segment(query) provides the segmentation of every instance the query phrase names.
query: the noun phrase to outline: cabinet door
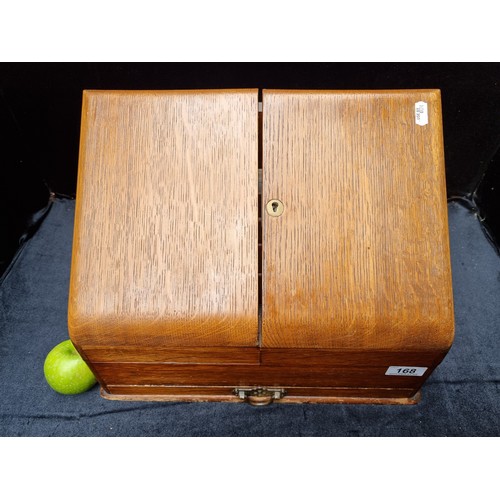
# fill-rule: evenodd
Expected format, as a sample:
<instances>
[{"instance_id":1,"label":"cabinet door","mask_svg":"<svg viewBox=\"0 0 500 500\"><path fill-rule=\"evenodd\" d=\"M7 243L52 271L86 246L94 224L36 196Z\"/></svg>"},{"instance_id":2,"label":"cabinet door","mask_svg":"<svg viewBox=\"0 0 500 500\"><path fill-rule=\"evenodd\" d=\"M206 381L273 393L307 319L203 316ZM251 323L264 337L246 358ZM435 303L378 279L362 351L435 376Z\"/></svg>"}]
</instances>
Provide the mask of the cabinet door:
<instances>
[{"instance_id":1,"label":"cabinet door","mask_svg":"<svg viewBox=\"0 0 500 500\"><path fill-rule=\"evenodd\" d=\"M390 349L449 348L453 335L453 315L440 99L439 91L263 91L263 276L262 347L283 347L363 349ZM283 213L279 202L266 211L266 204L273 199L283 203Z\"/></svg>"},{"instance_id":2,"label":"cabinet door","mask_svg":"<svg viewBox=\"0 0 500 500\"><path fill-rule=\"evenodd\" d=\"M72 339L80 346L133 346L153 348L164 346L257 346L258 337L258 90L217 91L89 91L84 94L79 171L69 311L69 326Z\"/></svg>"}]
</instances>

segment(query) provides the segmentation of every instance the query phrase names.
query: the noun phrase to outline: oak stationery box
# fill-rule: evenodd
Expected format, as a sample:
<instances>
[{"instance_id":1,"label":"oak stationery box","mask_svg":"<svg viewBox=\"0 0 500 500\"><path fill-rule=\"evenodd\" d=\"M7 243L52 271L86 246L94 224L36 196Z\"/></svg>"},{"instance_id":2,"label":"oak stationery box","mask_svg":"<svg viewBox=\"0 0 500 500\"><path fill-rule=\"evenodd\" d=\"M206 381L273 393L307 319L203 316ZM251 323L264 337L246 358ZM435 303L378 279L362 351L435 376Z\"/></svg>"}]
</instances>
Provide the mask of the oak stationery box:
<instances>
[{"instance_id":1,"label":"oak stationery box","mask_svg":"<svg viewBox=\"0 0 500 500\"><path fill-rule=\"evenodd\" d=\"M103 397L116 399L273 402L330 402L415 403L422 384L449 351L454 331L440 96L439 90L342 91L301 91L263 90L260 103L258 89L182 91L84 91L69 308L69 336L98 379Z\"/></svg>"}]
</instances>

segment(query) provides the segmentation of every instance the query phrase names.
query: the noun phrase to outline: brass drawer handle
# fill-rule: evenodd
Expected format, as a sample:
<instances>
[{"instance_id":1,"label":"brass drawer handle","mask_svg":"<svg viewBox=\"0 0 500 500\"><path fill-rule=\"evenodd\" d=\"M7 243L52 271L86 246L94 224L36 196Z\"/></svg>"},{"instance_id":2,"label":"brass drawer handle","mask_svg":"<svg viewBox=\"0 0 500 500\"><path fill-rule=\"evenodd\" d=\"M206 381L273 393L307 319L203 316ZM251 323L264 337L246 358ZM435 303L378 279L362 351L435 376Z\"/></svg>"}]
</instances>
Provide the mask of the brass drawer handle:
<instances>
[{"instance_id":1,"label":"brass drawer handle","mask_svg":"<svg viewBox=\"0 0 500 500\"><path fill-rule=\"evenodd\" d=\"M233 391L235 395L249 404L253 406L266 406L270 404L275 400L281 399L286 395L286 391L283 389L270 389L259 387L255 388L237 388Z\"/></svg>"}]
</instances>

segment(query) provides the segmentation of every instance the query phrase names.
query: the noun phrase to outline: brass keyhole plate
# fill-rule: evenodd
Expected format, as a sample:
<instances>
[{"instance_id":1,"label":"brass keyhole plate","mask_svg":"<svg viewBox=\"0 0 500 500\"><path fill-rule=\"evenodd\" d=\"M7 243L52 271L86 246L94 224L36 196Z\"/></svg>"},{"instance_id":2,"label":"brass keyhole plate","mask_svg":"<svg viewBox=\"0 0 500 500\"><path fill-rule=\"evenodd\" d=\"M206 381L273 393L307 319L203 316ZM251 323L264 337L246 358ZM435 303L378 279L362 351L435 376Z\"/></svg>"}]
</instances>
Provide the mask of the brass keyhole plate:
<instances>
[{"instance_id":1,"label":"brass keyhole plate","mask_svg":"<svg viewBox=\"0 0 500 500\"><path fill-rule=\"evenodd\" d=\"M276 199L271 199L266 205L266 210L267 212L270 216L277 217L281 216L284 210L284 206L282 202L281 201Z\"/></svg>"}]
</instances>

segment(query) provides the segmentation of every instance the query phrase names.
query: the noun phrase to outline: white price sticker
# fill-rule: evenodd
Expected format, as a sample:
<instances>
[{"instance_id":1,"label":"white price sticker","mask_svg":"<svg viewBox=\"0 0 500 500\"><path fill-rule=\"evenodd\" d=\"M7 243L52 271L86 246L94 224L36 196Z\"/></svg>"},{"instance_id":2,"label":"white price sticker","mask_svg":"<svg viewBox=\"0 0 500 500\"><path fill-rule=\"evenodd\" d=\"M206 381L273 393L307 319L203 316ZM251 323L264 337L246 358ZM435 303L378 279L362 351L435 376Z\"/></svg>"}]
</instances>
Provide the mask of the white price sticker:
<instances>
[{"instance_id":1,"label":"white price sticker","mask_svg":"<svg viewBox=\"0 0 500 500\"><path fill-rule=\"evenodd\" d=\"M417 125L424 126L428 124L428 107L426 102L420 101L416 103L415 104L415 121Z\"/></svg>"},{"instance_id":2,"label":"white price sticker","mask_svg":"<svg viewBox=\"0 0 500 500\"><path fill-rule=\"evenodd\" d=\"M401 366L390 366L386 371L385 375L400 376L422 376L428 368L426 367Z\"/></svg>"}]
</instances>

